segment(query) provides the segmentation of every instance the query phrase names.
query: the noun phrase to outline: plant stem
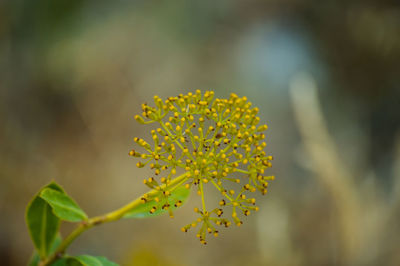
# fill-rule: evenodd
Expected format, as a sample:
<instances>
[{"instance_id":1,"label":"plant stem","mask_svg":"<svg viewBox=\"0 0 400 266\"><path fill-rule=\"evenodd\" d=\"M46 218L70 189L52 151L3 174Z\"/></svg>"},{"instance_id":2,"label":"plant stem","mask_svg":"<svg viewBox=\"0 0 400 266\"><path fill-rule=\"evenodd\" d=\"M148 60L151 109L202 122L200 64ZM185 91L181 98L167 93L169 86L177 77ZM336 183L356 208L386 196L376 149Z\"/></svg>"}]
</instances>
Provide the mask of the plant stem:
<instances>
[{"instance_id":1,"label":"plant stem","mask_svg":"<svg viewBox=\"0 0 400 266\"><path fill-rule=\"evenodd\" d=\"M200 189L202 202L203 212L205 213L207 211L206 208L204 197L203 182L204 181L200 180Z\"/></svg>"},{"instance_id":2,"label":"plant stem","mask_svg":"<svg viewBox=\"0 0 400 266\"><path fill-rule=\"evenodd\" d=\"M116 210L103 215L94 217L80 223L62 242L58 247L56 251L44 260L40 262L39 266L45 266L50 265L58 258L64 254L66 250L73 241L80 235L87 230L95 226L106 223L114 221L121 219L124 215L133 209L143 204L142 198L146 195L150 198L161 191L154 189ZM179 186L175 186L183 183L187 175L187 172L177 177L167 184L161 185L161 190L168 188L176 189Z\"/></svg>"}]
</instances>

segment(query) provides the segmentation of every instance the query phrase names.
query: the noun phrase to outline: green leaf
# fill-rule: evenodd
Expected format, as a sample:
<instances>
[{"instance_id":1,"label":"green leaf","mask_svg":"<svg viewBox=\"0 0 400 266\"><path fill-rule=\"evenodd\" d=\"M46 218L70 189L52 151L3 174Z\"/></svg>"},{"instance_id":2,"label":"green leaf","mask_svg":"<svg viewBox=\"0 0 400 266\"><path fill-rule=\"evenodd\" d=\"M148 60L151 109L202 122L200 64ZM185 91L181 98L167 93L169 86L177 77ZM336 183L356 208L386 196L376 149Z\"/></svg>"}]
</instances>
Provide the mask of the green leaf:
<instances>
[{"instance_id":1,"label":"green leaf","mask_svg":"<svg viewBox=\"0 0 400 266\"><path fill-rule=\"evenodd\" d=\"M62 242L62 238L61 237L58 233L50 248L49 253L53 253L58 247L61 243ZM38 266L40 261L40 258L37 252L35 250L31 258L29 263L27 264L30 266Z\"/></svg>"},{"instance_id":2,"label":"green leaf","mask_svg":"<svg viewBox=\"0 0 400 266\"><path fill-rule=\"evenodd\" d=\"M153 217L158 216L164 214L168 210L162 210L162 206L167 203L167 201L160 192L160 195L157 197L161 199L158 203L153 199L144 203L133 209L122 217L126 218L142 218ZM182 205L186 201L190 194L190 190L183 187L179 187L174 190L168 198L168 203L170 204L170 208L173 212L177 207L174 206L177 201L182 201ZM151 215L150 211L155 205L156 211Z\"/></svg>"},{"instance_id":3,"label":"green leaf","mask_svg":"<svg viewBox=\"0 0 400 266\"><path fill-rule=\"evenodd\" d=\"M104 257L98 257L86 255L82 255L78 256L65 256L56 260L56 261L51 264L51 266L118 266L118 264L110 261ZM40 262L40 258L36 252L35 252L32 257L28 265L31 266L38 266ZM62 239L58 234L50 249L50 253L54 252L61 243Z\"/></svg>"},{"instance_id":4,"label":"green leaf","mask_svg":"<svg viewBox=\"0 0 400 266\"><path fill-rule=\"evenodd\" d=\"M119 265L115 263L108 260L107 258L103 257L98 257L86 255L82 255L73 257L75 259L80 262L83 266L117 266Z\"/></svg>"},{"instance_id":5,"label":"green leaf","mask_svg":"<svg viewBox=\"0 0 400 266\"><path fill-rule=\"evenodd\" d=\"M79 261L74 258L66 257L58 259L52 263L51 262L51 266L82 266L82 265ZM35 261L31 260L29 264L27 265L32 266L39 266L40 260L40 259L36 252L34 255Z\"/></svg>"},{"instance_id":6,"label":"green leaf","mask_svg":"<svg viewBox=\"0 0 400 266\"><path fill-rule=\"evenodd\" d=\"M65 257L60 259L59 259L52 263L51 266L82 266L82 262L81 264L79 261L72 257Z\"/></svg>"},{"instance_id":7,"label":"green leaf","mask_svg":"<svg viewBox=\"0 0 400 266\"><path fill-rule=\"evenodd\" d=\"M28 205L26 211L26 221L28 229L36 250L40 258L46 257L55 238L59 229L60 221L53 213L49 204L37 195L36 195ZM59 193L63 193L62 188L55 183L53 182L41 189L51 189Z\"/></svg>"},{"instance_id":8,"label":"green leaf","mask_svg":"<svg viewBox=\"0 0 400 266\"><path fill-rule=\"evenodd\" d=\"M75 222L85 220L88 218L84 211L78 206L76 202L67 195L59 191L49 188L45 188L40 192L40 197L48 203L52 208L55 215L59 218L66 221Z\"/></svg>"}]
</instances>

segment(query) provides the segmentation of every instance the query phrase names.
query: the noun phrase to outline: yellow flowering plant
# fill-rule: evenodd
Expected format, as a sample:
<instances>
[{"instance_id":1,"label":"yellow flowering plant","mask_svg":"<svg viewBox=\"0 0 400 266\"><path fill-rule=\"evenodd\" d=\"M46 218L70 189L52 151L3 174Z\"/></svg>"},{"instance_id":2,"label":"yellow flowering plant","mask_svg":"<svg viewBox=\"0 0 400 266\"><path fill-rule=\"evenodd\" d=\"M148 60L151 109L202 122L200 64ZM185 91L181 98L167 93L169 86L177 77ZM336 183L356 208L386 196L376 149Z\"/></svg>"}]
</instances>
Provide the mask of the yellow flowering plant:
<instances>
[{"instance_id":1,"label":"yellow flowering plant","mask_svg":"<svg viewBox=\"0 0 400 266\"><path fill-rule=\"evenodd\" d=\"M137 167L141 168L147 166L154 171L154 175L143 180L149 191L121 208L107 214L91 218L68 196L60 186L53 182L46 186L38 193L27 207L26 220L36 251L31 265L67 265L75 263L77 265L117 265L105 258L85 255L75 256L65 255L66 249L80 234L94 226L124 218L145 218L168 213L173 218L173 212L183 204L190 195L190 191L194 189L201 199L198 207L194 208L199 217L181 228L184 233L194 227L198 227L197 236L202 244L206 244L206 234L219 235L218 226L228 227L233 223L240 226L244 217L257 210L256 199L249 194L258 191L266 195L270 179L274 181L274 176L265 175L265 170L271 166L272 157L263 150L266 146L264 131L269 127L265 125L259 125L258 108L253 108L245 96L241 98L232 93L228 99L214 99L214 92L208 90L203 94L198 89L196 92L169 98L164 101L156 95L154 99L155 106L142 105L142 115L135 115L135 120L142 124L156 124L158 128L151 130L151 144L146 140L135 137L134 142L139 146L129 152L130 156L140 158ZM78 222L77 228L62 240L58 232L60 221ZM206 202L206 195L211 188L220 194L221 199L209 206L210 202Z\"/></svg>"}]
</instances>

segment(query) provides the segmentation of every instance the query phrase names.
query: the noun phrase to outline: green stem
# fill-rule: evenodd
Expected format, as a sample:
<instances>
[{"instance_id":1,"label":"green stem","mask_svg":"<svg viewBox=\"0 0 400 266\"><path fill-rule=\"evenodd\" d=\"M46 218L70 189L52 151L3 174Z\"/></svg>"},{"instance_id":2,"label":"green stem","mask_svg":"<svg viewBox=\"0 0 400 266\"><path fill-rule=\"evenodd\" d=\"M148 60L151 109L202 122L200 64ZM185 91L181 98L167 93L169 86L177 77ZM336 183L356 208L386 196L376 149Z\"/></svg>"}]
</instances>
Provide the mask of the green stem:
<instances>
[{"instance_id":1,"label":"green stem","mask_svg":"<svg viewBox=\"0 0 400 266\"><path fill-rule=\"evenodd\" d=\"M210 180L212 183L218 190L219 191L228 199L231 201L235 201L228 195L226 194L228 193L223 193L223 190L222 190L220 186L216 183L215 182L213 179L210 179Z\"/></svg>"},{"instance_id":2,"label":"green stem","mask_svg":"<svg viewBox=\"0 0 400 266\"><path fill-rule=\"evenodd\" d=\"M204 197L203 182L204 181L200 180L200 189L202 202L203 212L204 213L207 211L206 208Z\"/></svg>"},{"instance_id":3,"label":"green stem","mask_svg":"<svg viewBox=\"0 0 400 266\"><path fill-rule=\"evenodd\" d=\"M84 232L93 227L102 224L114 221L121 219L124 215L133 209L143 204L141 199L145 195L142 195L124 206L116 210L103 215L94 217L87 220L81 223L64 239L55 252L45 259L39 263L40 266L44 266L51 265L58 258L64 254L66 250L74 240ZM179 187L174 185L181 184L186 180L187 172L175 178L169 183L161 186L161 190L168 188L177 189L175 188ZM147 193L146 194L149 199L161 191L154 189Z\"/></svg>"}]
</instances>

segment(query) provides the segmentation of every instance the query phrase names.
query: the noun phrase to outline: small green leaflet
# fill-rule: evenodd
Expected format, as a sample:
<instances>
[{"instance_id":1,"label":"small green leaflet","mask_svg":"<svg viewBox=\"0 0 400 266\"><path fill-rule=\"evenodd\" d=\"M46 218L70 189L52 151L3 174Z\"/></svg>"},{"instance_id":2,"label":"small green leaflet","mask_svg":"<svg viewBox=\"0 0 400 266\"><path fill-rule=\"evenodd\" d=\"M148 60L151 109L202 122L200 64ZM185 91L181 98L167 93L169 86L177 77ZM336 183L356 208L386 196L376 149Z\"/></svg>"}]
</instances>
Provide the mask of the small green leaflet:
<instances>
[{"instance_id":1,"label":"small green leaflet","mask_svg":"<svg viewBox=\"0 0 400 266\"><path fill-rule=\"evenodd\" d=\"M37 195L36 195L28 205L26 211L26 221L28 229L36 250L40 258L44 258L48 255L50 248L57 234L60 225L60 221L58 217L54 215L49 204L44 200ZM63 189L55 183L53 182L41 189L51 189L60 193L64 193Z\"/></svg>"},{"instance_id":2,"label":"small green leaflet","mask_svg":"<svg viewBox=\"0 0 400 266\"><path fill-rule=\"evenodd\" d=\"M57 260L50 265L54 266L118 266L118 264L110 261L104 257L98 257L86 255L81 255L77 256L66 256L61 258ZM58 234L50 248L49 252L51 253L55 251L62 241L62 237ZM36 251L34 253L28 265L31 266L39 266L40 259Z\"/></svg>"},{"instance_id":3,"label":"small green leaflet","mask_svg":"<svg viewBox=\"0 0 400 266\"><path fill-rule=\"evenodd\" d=\"M77 203L66 194L56 190L50 188L46 188L41 191L40 197L44 200L51 206L55 215L61 219L67 221L74 222L78 222L84 220L88 218L84 211L79 207Z\"/></svg>"},{"instance_id":4,"label":"small green leaflet","mask_svg":"<svg viewBox=\"0 0 400 266\"><path fill-rule=\"evenodd\" d=\"M84 266L117 266L119 265L115 263L110 261L104 257L98 257L86 255L79 255L81 256L76 256L73 258L77 260Z\"/></svg>"},{"instance_id":5,"label":"small green leaflet","mask_svg":"<svg viewBox=\"0 0 400 266\"><path fill-rule=\"evenodd\" d=\"M163 196L161 192L158 196L161 201L157 202L153 199L144 203L133 209L122 217L126 218L145 218L158 216L163 214L168 211L162 209L162 206L168 202ZM190 190L183 187L178 187L172 191L170 196L168 198L169 207L172 211L178 208L174 206L177 201L182 201L182 205L186 201L190 194ZM150 211L155 205L156 211L151 215Z\"/></svg>"},{"instance_id":6,"label":"small green leaflet","mask_svg":"<svg viewBox=\"0 0 400 266\"><path fill-rule=\"evenodd\" d=\"M57 260L50 265L53 266L81 266L82 264L74 258L66 257Z\"/></svg>"},{"instance_id":7,"label":"small green leaflet","mask_svg":"<svg viewBox=\"0 0 400 266\"><path fill-rule=\"evenodd\" d=\"M86 255L79 255L81 256L77 256L71 257L73 256L67 256L60 259L56 261L51 265L53 266L117 266L119 265L115 263L110 261L104 257L98 257Z\"/></svg>"}]
</instances>

